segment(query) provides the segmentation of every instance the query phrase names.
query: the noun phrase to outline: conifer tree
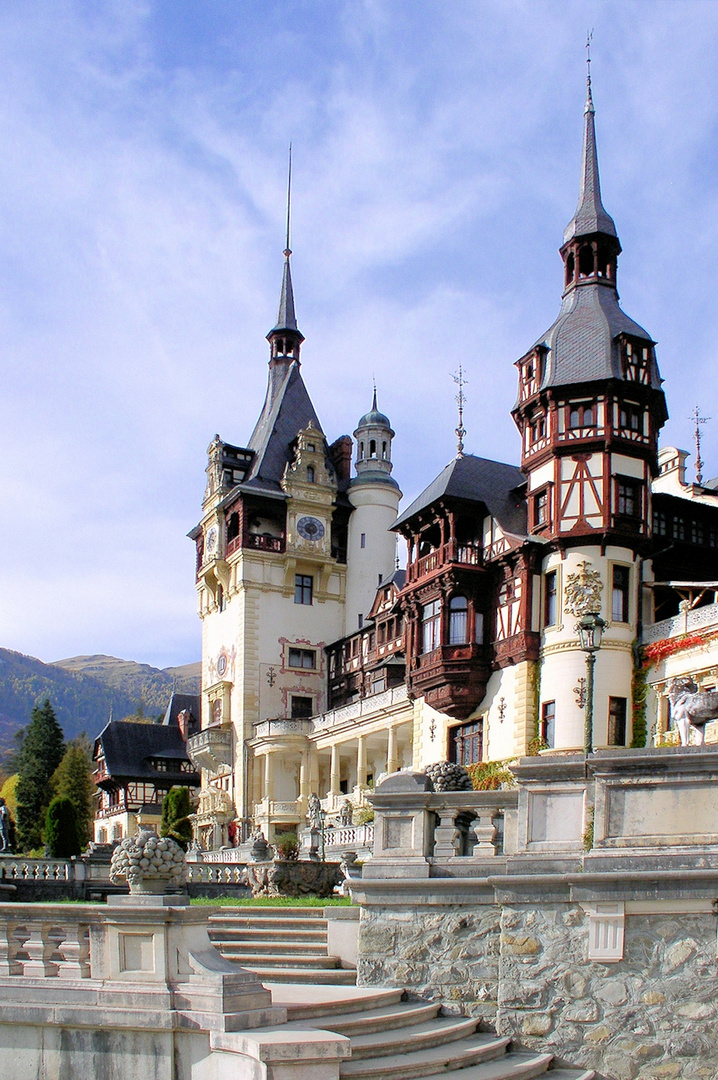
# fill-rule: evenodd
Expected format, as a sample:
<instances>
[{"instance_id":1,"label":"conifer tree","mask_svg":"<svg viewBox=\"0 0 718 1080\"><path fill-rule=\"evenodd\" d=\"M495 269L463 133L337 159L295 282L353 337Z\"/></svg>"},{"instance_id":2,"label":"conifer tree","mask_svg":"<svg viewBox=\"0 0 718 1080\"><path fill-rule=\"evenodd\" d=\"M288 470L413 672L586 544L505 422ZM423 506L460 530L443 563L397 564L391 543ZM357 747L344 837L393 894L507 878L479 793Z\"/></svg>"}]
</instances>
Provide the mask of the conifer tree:
<instances>
[{"instance_id":1,"label":"conifer tree","mask_svg":"<svg viewBox=\"0 0 718 1080\"><path fill-rule=\"evenodd\" d=\"M174 840L186 851L193 834L192 824L188 817L191 812L189 792L188 787L172 787L163 800L160 833L161 837L169 837Z\"/></svg>"},{"instance_id":2,"label":"conifer tree","mask_svg":"<svg viewBox=\"0 0 718 1080\"><path fill-rule=\"evenodd\" d=\"M56 797L51 802L46 813L45 828L45 840L51 856L55 858L68 858L81 853L81 846L78 834L78 821L75 807L71 799L66 797Z\"/></svg>"},{"instance_id":3,"label":"conifer tree","mask_svg":"<svg viewBox=\"0 0 718 1080\"><path fill-rule=\"evenodd\" d=\"M33 709L30 723L24 732L18 757L17 814L18 844L23 852L41 847L47 808L52 794L50 781L64 754L64 737L50 702L47 698L42 705Z\"/></svg>"},{"instance_id":4,"label":"conifer tree","mask_svg":"<svg viewBox=\"0 0 718 1080\"><path fill-rule=\"evenodd\" d=\"M93 771L91 756L92 748L87 736L83 735L69 742L62 760L52 776L51 787L56 796L69 798L74 805L77 816L78 839L83 849L92 838L93 811L92 798L94 790Z\"/></svg>"}]
</instances>

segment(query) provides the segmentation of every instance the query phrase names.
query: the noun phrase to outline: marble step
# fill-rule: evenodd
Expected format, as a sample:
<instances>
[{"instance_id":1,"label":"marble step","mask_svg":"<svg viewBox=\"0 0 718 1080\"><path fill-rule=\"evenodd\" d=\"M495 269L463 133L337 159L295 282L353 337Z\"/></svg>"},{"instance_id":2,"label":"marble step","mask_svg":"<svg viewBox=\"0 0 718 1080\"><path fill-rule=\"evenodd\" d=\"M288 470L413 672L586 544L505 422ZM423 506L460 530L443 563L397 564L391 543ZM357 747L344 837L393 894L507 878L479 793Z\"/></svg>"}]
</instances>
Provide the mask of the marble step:
<instances>
[{"instance_id":1,"label":"marble step","mask_svg":"<svg viewBox=\"0 0 718 1080\"><path fill-rule=\"evenodd\" d=\"M548 1080L594 1080L596 1074L594 1070L586 1070L562 1067L554 1069L551 1069L548 1074Z\"/></svg>"},{"instance_id":2,"label":"marble step","mask_svg":"<svg viewBox=\"0 0 718 1080\"><path fill-rule=\"evenodd\" d=\"M265 983L294 983L314 985L335 985L354 986L356 979L356 971L352 969L333 968L329 969L266 967L259 963L245 963L241 963L242 967L253 972Z\"/></svg>"},{"instance_id":3,"label":"marble step","mask_svg":"<svg viewBox=\"0 0 718 1080\"><path fill-rule=\"evenodd\" d=\"M533 1080L533 1078L545 1075L547 1080L558 1076L558 1080L568 1080L551 1071L547 1071L552 1060L552 1054L543 1054L509 1052L493 1060L461 1069L457 1074L456 1080ZM424 1080L438 1080L446 1075L446 1069L425 1077ZM577 1080L581 1074L575 1074ZM589 1074L585 1075L590 1080Z\"/></svg>"},{"instance_id":4,"label":"marble step","mask_svg":"<svg viewBox=\"0 0 718 1080\"><path fill-rule=\"evenodd\" d=\"M223 952L233 957L240 953L256 955L270 954L275 955L299 955L321 957L327 957L327 943L297 941L287 942L280 940L233 940L219 939L215 938L212 943Z\"/></svg>"},{"instance_id":5,"label":"marble step","mask_svg":"<svg viewBox=\"0 0 718 1080\"><path fill-rule=\"evenodd\" d=\"M476 1019L441 1017L421 1023L415 1023L407 1017L406 1026L387 1031L351 1036L352 1060L357 1060L397 1054L412 1055L416 1052L457 1042L475 1034L477 1023ZM447 1047L447 1053L451 1054L451 1049Z\"/></svg>"},{"instance_id":6,"label":"marble step","mask_svg":"<svg viewBox=\"0 0 718 1080\"><path fill-rule=\"evenodd\" d=\"M244 922L254 924L261 921L268 922L275 921L294 924L305 924L309 922L317 922L326 924L323 908L276 908L262 907L263 908L240 909L226 909L219 913L214 913L209 916L210 923L235 922Z\"/></svg>"},{"instance_id":7,"label":"marble step","mask_svg":"<svg viewBox=\"0 0 718 1080\"><path fill-rule=\"evenodd\" d=\"M297 929L285 932L283 928L272 924L265 927L225 925L221 926L209 925L209 936L214 940L224 940L234 938L250 940L275 941L286 938L293 941L304 941L327 942L327 929Z\"/></svg>"},{"instance_id":8,"label":"marble step","mask_svg":"<svg viewBox=\"0 0 718 1080\"><path fill-rule=\"evenodd\" d=\"M427 1077L465 1068L504 1055L510 1040L486 1034L482 1034L445 1046L439 1046L407 1054L402 1053L360 1060L350 1059L340 1065L340 1077L344 1080L351 1078L366 1080L412 1080L419 1077Z\"/></svg>"},{"instance_id":9,"label":"marble step","mask_svg":"<svg viewBox=\"0 0 718 1080\"><path fill-rule=\"evenodd\" d=\"M400 988L383 989L360 987L354 985L316 986L284 984L273 986L271 977L263 981L271 992L273 1004L285 1007L289 1021L311 1021L303 1027L309 1026L324 1029L332 1019L357 1019L372 1012L397 1006L402 1002L404 990Z\"/></svg>"},{"instance_id":10,"label":"marble step","mask_svg":"<svg viewBox=\"0 0 718 1080\"><path fill-rule=\"evenodd\" d=\"M226 950L222 949L223 956L244 966L252 966L259 963L262 967L285 967L292 966L298 968L333 969L342 967L340 960L337 956L296 954L279 954L271 953L259 955L251 949L238 949Z\"/></svg>"},{"instance_id":11,"label":"marble step","mask_svg":"<svg viewBox=\"0 0 718 1080\"><path fill-rule=\"evenodd\" d=\"M354 1012L348 1012L331 1015L323 1015L314 1019L310 1015L303 1025L330 1031L351 1037L387 1031L397 1028L402 1028L412 1024L419 1024L437 1017L441 1006L437 1003L398 1003Z\"/></svg>"}]
</instances>

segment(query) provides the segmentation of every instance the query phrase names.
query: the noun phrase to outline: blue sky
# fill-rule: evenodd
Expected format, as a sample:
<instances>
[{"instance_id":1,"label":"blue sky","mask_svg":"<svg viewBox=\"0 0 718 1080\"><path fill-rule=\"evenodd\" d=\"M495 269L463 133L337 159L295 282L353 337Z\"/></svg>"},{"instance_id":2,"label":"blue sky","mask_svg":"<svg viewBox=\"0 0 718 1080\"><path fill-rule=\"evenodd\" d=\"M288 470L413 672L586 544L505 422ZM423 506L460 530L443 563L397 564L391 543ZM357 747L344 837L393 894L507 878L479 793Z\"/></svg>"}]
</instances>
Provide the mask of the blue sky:
<instances>
[{"instance_id":1,"label":"blue sky","mask_svg":"<svg viewBox=\"0 0 718 1080\"><path fill-rule=\"evenodd\" d=\"M268 0L5 1L0 10L0 491L0 644L50 660L96 651L167 666L199 658L192 547L185 534L199 517L207 445L215 432L235 444L247 441L264 397L268 330L274 322L281 278L287 145L294 142L293 269L305 379L329 439L351 430L370 402L372 375L395 430L395 475L409 500L454 456L454 371L461 362L467 371L467 450L516 463L520 449L512 418L516 360L554 320L563 280L557 248L577 202L587 29L593 27L593 81L604 201L623 242L618 278L623 307L655 337L671 415L662 442L691 449L690 413L696 402L712 420L704 426L705 476L718 475L718 306L715 300L718 253L718 3L708 0L448 0Z\"/></svg>"}]
</instances>

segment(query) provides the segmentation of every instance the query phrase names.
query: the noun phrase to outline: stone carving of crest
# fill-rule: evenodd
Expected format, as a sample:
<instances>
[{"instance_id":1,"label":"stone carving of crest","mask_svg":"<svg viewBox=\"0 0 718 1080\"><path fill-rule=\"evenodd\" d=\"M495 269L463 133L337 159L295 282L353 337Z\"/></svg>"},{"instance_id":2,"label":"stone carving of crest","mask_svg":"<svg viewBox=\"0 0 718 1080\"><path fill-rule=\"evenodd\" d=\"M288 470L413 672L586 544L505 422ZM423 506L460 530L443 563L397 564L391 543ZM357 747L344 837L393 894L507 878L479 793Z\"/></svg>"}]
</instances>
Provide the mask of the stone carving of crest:
<instances>
[{"instance_id":1,"label":"stone carving of crest","mask_svg":"<svg viewBox=\"0 0 718 1080\"><path fill-rule=\"evenodd\" d=\"M601 593L603 589L603 584L599 571L590 569L590 565L585 560L578 564L579 568L578 572L568 574L564 591L565 613L579 617L589 614L599 613L601 608Z\"/></svg>"}]
</instances>

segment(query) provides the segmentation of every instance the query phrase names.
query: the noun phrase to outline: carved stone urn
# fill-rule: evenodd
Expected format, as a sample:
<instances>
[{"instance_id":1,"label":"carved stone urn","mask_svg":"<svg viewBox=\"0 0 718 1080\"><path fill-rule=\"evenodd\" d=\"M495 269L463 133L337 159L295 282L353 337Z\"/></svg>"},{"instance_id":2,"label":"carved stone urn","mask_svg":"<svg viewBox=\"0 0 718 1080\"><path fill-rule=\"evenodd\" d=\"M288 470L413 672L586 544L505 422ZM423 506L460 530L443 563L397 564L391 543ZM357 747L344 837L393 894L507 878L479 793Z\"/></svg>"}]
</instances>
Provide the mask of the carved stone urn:
<instances>
[{"instance_id":1,"label":"carved stone urn","mask_svg":"<svg viewBox=\"0 0 718 1080\"><path fill-rule=\"evenodd\" d=\"M115 883L127 880L131 894L157 895L165 893L170 889L181 889L187 881L186 856L180 845L170 838L160 838L152 830L144 830L136 835L122 840L113 853L110 868L110 879Z\"/></svg>"}]
</instances>

